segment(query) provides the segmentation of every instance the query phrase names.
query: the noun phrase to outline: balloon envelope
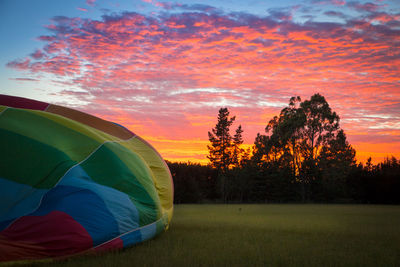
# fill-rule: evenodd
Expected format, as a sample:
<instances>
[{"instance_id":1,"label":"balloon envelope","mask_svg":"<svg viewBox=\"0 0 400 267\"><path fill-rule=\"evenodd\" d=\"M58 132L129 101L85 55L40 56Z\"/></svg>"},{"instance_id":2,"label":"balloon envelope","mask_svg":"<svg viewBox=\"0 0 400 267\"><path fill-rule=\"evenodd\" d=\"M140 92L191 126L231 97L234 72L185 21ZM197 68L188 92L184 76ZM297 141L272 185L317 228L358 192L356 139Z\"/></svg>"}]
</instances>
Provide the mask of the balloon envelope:
<instances>
[{"instance_id":1,"label":"balloon envelope","mask_svg":"<svg viewBox=\"0 0 400 267\"><path fill-rule=\"evenodd\" d=\"M60 257L93 251L100 251L127 247L151 238L167 229L173 213L173 185L169 169L160 155L145 141L122 126L73 109L18 97L0 95L0 145L1 149L0 174L0 261L6 261Z\"/></svg>"}]
</instances>

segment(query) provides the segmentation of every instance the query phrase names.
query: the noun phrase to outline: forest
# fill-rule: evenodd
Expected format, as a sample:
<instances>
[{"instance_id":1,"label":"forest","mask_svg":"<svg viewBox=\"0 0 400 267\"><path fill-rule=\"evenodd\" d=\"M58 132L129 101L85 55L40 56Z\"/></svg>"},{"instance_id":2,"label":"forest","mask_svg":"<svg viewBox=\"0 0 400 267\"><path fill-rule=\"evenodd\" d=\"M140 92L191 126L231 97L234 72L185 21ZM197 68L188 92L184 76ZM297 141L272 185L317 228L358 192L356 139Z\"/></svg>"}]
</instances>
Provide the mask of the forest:
<instances>
[{"instance_id":1,"label":"forest","mask_svg":"<svg viewBox=\"0 0 400 267\"><path fill-rule=\"evenodd\" d=\"M242 136L243 130L240 124L232 136L230 128L236 118L230 115L228 108L221 108L218 114L217 123L208 134L209 139L208 152L209 165L204 165L188 162L167 162L173 178L175 191L174 203L357 203L400 204L400 161L394 157L387 157L383 162L373 165L370 157L365 164L356 162L356 151L348 142L344 130L340 128L340 117L332 110L324 97L316 93L308 100L302 101L300 97L292 97L287 107L283 108L280 113L268 122L263 134L258 133L251 149L246 150L241 147L243 140Z\"/></svg>"}]
</instances>

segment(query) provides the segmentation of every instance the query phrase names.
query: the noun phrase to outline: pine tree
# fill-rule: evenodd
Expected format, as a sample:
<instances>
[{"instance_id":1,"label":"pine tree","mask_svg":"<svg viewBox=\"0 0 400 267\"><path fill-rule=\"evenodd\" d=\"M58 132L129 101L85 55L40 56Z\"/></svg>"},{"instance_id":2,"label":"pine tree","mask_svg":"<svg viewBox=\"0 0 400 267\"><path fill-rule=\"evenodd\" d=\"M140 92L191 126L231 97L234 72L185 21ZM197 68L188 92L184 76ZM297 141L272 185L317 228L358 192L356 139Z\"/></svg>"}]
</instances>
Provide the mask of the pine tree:
<instances>
[{"instance_id":1,"label":"pine tree","mask_svg":"<svg viewBox=\"0 0 400 267\"><path fill-rule=\"evenodd\" d=\"M229 118L229 112L227 108L220 108L218 116L218 121L216 125L211 132L208 132L209 140L212 144L207 146L209 153L207 157L210 161L212 166L224 173L226 173L230 166L232 161L232 149L233 145L232 141L232 137L230 134L230 127L235 120L235 116Z\"/></svg>"},{"instance_id":2,"label":"pine tree","mask_svg":"<svg viewBox=\"0 0 400 267\"><path fill-rule=\"evenodd\" d=\"M236 130L236 134L232 137L230 133L230 127L235 120L235 116L229 118L229 110L226 108L220 108L218 116L218 121L214 128L208 134L211 145L207 146L209 153L207 157L210 161L212 166L217 169L221 187L221 196L225 202L227 198L226 181L229 169L239 165L240 158L243 151L240 146L243 142L242 133L243 131L240 125Z\"/></svg>"},{"instance_id":3,"label":"pine tree","mask_svg":"<svg viewBox=\"0 0 400 267\"><path fill-rule=\"evenodd\" d=\"M236 130L236 132L233 138L232 160L232 162L233 166L238 167L240 164L242 157L242 153L243 155L244 151L240 146L242 143L243 145L243 139L242 135L243 131L241 127L241 125L239 125L239 126Z\"/></svg>"}]
</instances>

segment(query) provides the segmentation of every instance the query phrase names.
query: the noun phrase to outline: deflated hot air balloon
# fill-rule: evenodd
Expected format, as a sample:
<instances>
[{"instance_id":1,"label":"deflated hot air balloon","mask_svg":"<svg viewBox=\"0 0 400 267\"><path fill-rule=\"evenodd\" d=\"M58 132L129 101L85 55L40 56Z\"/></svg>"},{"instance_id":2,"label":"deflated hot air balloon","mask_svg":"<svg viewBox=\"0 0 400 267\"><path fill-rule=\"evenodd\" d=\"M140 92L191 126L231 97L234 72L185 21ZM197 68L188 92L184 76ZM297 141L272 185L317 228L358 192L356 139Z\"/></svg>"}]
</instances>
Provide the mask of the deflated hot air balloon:
<instances>
[{"instance_id":1,"label":"deflated hot air balloon","mask_svg":"<svg viewBox=\"0 0 400 267\"><path fill-rule=\"evenodd\" d=\"M151 238L167 229L173 213L173 183L167 166L160 155L145 141L122 126L72 109L18 97L0 95L0 146L1 150L0 171L0 261L62 257L82 253L127 247Z\"/></svg>"}]
</instances>

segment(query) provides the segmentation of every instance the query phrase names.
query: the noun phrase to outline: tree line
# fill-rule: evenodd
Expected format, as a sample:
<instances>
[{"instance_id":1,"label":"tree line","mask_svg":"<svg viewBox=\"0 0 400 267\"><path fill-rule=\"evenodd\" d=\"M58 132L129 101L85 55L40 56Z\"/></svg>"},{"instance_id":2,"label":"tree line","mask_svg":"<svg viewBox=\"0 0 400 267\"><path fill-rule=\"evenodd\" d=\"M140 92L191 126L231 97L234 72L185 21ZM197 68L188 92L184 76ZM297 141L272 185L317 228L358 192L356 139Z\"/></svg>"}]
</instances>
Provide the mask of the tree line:
<instances>
[{"instance_id":1,"label":"tree line","mask_svg":"<svg viewBox=\"0 0 400 267\"><path fill-rule=\"evenodd\" d=\"M325 98L319 94L315 94L308 100L302 101L300 97L292 97L287 107L283 108L280 113L268 122L263 134L258 133L251 150L243 149L242 127L239 125L232 136L229 130L236 118L232 116L227 108L221 108L218 114L217 123L208 134L210 143L208 147L210 164L206 166L189 162L185 163L167 162L174 180L175 192L175 203L233 202L240 203L280 202L371 203L400 203L400 161L393 157L387 158L381 163L373 165L370 157L365 164L361 163L357 164L355 159L356 151L348 142L344 131L340 127L340 118L329 106Z\"/></svg>"}]
</instances>

